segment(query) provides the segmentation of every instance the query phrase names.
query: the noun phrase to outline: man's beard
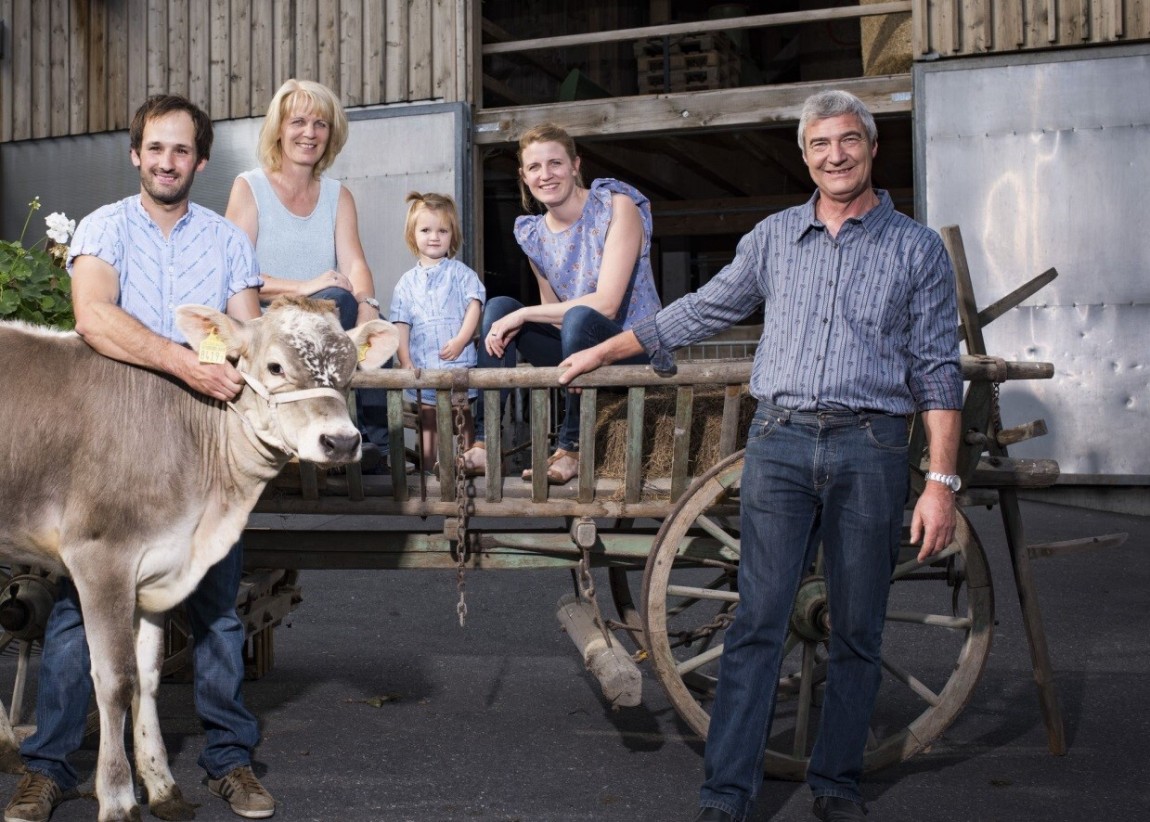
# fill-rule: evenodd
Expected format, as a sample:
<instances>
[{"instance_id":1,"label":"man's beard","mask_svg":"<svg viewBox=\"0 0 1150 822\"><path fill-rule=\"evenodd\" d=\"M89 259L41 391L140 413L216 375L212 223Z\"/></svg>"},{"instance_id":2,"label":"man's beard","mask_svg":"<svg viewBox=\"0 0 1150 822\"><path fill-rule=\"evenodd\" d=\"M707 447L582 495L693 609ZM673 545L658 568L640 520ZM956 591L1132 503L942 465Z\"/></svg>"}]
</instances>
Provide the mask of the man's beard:
<instances>
[{"instance_id":1,"label":"man's beard","mask_svg":"<svg viewBox=\"0 0 1150 822\"><path fill-rule=\"evenodd\" d=\"M144 189L155 202L165 205L174 205L186 200L193 182L195 174L191 171L177 188L162 188L156 184L153 174L141 174L141 182Z\"/></svg>"}]
</instances>

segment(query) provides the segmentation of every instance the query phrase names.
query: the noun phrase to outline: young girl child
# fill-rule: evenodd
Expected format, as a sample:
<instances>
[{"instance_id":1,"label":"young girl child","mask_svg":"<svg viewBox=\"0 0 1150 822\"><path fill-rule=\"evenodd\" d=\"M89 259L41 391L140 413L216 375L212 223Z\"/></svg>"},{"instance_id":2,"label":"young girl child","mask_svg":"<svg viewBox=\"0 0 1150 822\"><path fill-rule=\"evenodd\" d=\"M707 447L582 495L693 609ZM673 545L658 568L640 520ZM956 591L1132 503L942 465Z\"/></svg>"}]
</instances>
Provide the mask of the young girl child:
<instances>
[{"instance_id":1,"label":"young girl child","mask_svg":"<svg viewBox=\"0 0 1150 822\"><path fill-rule=\"evenodd\" d=\"M390 320L398 326L400 337L398 356L401 368L441 369L474 367L476 363L476 350L472 340L478 326L485 298L485 289L474 270L454 258L461 242L456 205L452 198L443 194L411 192L406 199L409 204L405 228L405 243L418 260L416 266L404 274L396 285L391 303ZM418 401L421 427L422 468L426 471L434 464L437 451L435 393L433 389L421 389L417 399L415 390L405 392L408 401ZM465 447L471 446L474 425L469 405L463 409ZM468 402L479 394L473 389L468 391Z\"/></svg>"}]
</instances>

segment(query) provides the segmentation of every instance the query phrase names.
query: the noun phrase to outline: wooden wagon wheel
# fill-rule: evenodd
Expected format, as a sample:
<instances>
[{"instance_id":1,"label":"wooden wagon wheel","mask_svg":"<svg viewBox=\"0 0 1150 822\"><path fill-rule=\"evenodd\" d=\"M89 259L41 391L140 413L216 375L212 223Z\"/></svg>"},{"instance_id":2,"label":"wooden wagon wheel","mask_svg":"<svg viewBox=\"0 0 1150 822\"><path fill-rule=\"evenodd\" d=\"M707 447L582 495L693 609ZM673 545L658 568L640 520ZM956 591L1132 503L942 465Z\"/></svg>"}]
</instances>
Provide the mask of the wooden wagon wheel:
<instances>
[{"instance_id":1,"label":"wooden wagon wheel","mask_svg":"<svg viewBox=\"0 0 1150 822\"><path fill-rule=\"evenodd\" d=\"M883 646L884 675L865 757L865 768L870 771L908 758L938 738L967 704L988 656L993 624L993 598L986 556L968 520L960 511L955 541L925 566L914 560L917 550L904 543L892 582ZM679 714L700 736L706 736L724 631L738 602L736 573L739 538L737 524L716 520L707 514L718 503L737 499L743 466L741 451L719 464L698 479L666 519L652 547L644 577L642 610L648 645L656 671ZM826 674L826 590L816 565L802 583L793 611L764 768L770 775L802 780L813 744Z\"/></svg>"}]
</instances>

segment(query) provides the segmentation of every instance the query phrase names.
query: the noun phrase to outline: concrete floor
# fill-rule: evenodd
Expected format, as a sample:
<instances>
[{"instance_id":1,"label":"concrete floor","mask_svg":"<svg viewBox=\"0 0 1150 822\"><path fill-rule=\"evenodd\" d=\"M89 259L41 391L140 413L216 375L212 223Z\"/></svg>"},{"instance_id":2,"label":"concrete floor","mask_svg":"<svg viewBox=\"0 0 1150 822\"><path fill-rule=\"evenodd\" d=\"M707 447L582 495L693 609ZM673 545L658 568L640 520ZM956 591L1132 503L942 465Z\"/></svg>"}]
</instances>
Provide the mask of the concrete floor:
<instances>
[{"instance_id":1,"label":"concrete floor","mask_svg":"<svg viewBox=\"0 0 1150 822\"><path fill-rule=\"evenodd\" d=\"M702 744L678 718L650 669L645 667L643 705L612 714L555 618L555 600L571 589L567 571L481 571L468 575L468 627L457 624L455 574L441 571L322 571L303 574L304 601L278 633L275 671L245 688L246 701L263 723L257 770L280 804L275 819L412 822L527 822L692 820L702 769ZM992 562L998 624L990 657L970 705L929 751L869 776L864 786L873 819L957 822L964 820L1150 820L1150 709L1150 519L1027 501L1022 508L1030 542L1038 542L1127 531L1131 539L1120 548L1035 562L1035 571L1070 747L1065 758L1048 754L997 509L969 511ZM198 820L236 819L203 785L195 760L203 742L187 685L164 685L160 704L174 772L189 799L201 803ZM800 784L767 780L753 819L809 820L809 792ZM53 820L95 819L97 805L90 795L59 807ZM94 767L95 749L85 748L75 759L85 776ZM9 794L17 777L1 775L0 796ZM11 673L10 657L0 660L0 678Z\"/></svg>"}]
</instances>

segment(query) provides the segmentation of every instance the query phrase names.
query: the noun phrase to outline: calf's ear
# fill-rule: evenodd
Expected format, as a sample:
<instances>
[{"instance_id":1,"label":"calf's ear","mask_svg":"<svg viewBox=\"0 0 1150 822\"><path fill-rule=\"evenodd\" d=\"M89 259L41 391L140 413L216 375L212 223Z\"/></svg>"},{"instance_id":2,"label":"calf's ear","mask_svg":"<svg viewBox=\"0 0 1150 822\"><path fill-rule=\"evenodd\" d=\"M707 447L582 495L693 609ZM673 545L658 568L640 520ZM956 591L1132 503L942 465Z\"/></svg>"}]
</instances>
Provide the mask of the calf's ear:
<instances>
[{"instance_id":1,"label":"calf's ear","mask_svg":"<svg viewBox=\"0 0 1150 822\"><path fill-rule=\"evenodd\" d=\"M398 331L392 323L384 320L373 320L349 330L348 334L359 351L359 368L364 370L380 367L390 360L398 348L399 340Z\"/></svg>"},{"instance_id":2,"label":"calf's ear","mask_svg":"<svg viewBox=\"0 0 1150 822\"><path fill-rule=\"evenodd\" d=\"M238 359L242 352L246 349L250 333L243 324L232 319L222 312L205 306L191 304L178 306L175 312L177 325L184 334L193 350L197 350L202 342L214 332L221 342L226 346L228 360Z\"/></svg>"}]
</instances>

